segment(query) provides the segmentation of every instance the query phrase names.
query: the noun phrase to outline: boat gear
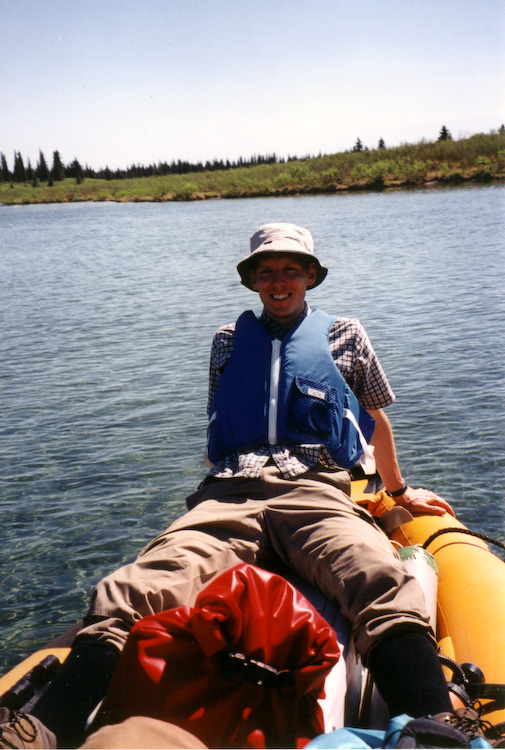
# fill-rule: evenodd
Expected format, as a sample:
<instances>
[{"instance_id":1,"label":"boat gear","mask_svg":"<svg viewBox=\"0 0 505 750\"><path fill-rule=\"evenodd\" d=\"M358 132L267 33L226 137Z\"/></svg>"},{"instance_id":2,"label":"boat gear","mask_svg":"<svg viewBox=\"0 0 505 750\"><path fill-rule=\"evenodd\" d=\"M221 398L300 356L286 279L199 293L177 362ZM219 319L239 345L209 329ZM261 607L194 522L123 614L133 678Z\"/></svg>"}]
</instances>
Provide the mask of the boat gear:
<instances>
[{"instance_id":1,"label":"boat gear","mask_svg":"<svg viewBox=\"0 0 505 750\"><path fill-rule=\"evenodd\" d=\"M438 565L434 557L427 551L419 547L413 546L399 548L398 553L407 571L416 578L422 589L426 606L429 616L430 624L435 635L436 632L437 597L438 579Z\"/></svg>"},{"instance_id":2,"label":"boat gear","mask_svg":"<svg viewBox=\"0 0 505 750\"><path fill-rule=\"evenodd\" d=\"M452 672L452 677L448 683L449 691L458 697L467 710L466 718L474 723L479 722L480 729L489 740L494 744L500 739L505 747L505 721L493 724L483 718L486 715L505 708L505 684L490 684L485 682L485 676L482 671L477 665L469 663L459 664L454 660L443 654L439 654L440 663Z\"/></svg>"},{"instance_id":3,"label":"boat gear","mask_svg":"<svg viewBox=\"0 0 505 750\"><path fill-rule=\"evenodd\" d=\"M244 654L236 653L231 653L226 648L219 652L214 657L219 664L221 670L224 676L227 680L232 681L238 677L242 679L253 683L259 686L280 688L289 687L294 687L295 683L294 673L290 670L286 669L278 669L255 659L249 659Z\"/></svg>"},{"instance_id":4,"label":"boat gear","mask_svg":"<svg viewBox=\"0 0 505 750\"><path fill-rule=\"evenodd\" d=\"M24 676L11 688L0 697L0 707L5 707L14 711L23 708L35 697L37 697L54 676L61 665L59 659L53 655L49 655L44 659Z\"/></svg>"},{"instance_id":5,"label":"boat gear","mask_svg":"<svg viewBox=\"0 0 505 750\"><path fill-rule=\"evenodd\" d=\"M374 730L358 728L342 728L316 738L307 745L307 750L317 750L346 748L492 748L491 744L482 737L468 721L449 712L433 716L429 715L415 719L404 713L391 719L386 730Z\"/></svg>"},{"instance_id":6,"label":"boat gear","mask_svg":"<svg viewBox=\"0 0 505 750\"><path fill-rule=\"evenodd\" d=\"M211 403L208 433L208 456L213 464L235 451L249 451L264 445L324 445L338 467L350 469L363 454L370 458L371 452L367 442L373 433L374 420L361 405L339 371L329 351L328 338L334 319L322 311L314 310L298 324L288 331L282 340L271 340L269 333L251 311L243 312L236 324L234 346ZM368 473L373 473L373 467L368 466Z\"/></svg>"},{"instance_id":7,"label":"boat gear","mask_svg":"<svg viewBox=\"0 0 505 750\"><path fill-rule=\"evenodd\" d=\"M303 747L311 738L324 731L322 711L317 701L322 694L325 677L339 658L339 649L334 631L301 594L280 576L242 563L220 575L199 593L194 608L180 607L144 618L133 627L98 717L98 723L118 723L131 714L161 718L188 731L209 747L245 748L284 747Z\"/></svg>"}]
</instances>

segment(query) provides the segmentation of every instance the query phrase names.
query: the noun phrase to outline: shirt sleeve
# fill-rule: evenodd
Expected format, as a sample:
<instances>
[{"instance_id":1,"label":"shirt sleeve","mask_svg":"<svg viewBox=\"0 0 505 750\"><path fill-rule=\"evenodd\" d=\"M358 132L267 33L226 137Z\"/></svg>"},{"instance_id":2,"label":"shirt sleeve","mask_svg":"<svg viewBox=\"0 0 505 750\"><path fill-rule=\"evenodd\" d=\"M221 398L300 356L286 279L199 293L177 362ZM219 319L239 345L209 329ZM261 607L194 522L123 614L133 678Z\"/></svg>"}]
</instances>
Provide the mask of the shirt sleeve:
<instances>
[{"instance_id":1,"label":"shirt sleeve","mask_svg":"<svg viewBox=\"0 0 505 750\"><path fill-rule=\"evenodd\" d=\"M336 320L330 332L330 350L338 368L362 405L367 409L376 409L383 408L394 402L395 396L366 331L358 320L341 318Z\"/></svg>"},{"instance_id":2,"label":"shirt sleeve","mask_svg":"<svg viewBox=\"0 0 505 750\"><path fill-rule=\"evenodd\" d=\"M209 372L209 386L207 408L207 414L210 415L210 411L212 400L216 391L222 373L233 349L235 338L235 323L223 326L219 329L214 336L211 349Z\"/></svg>"}]
</instances>

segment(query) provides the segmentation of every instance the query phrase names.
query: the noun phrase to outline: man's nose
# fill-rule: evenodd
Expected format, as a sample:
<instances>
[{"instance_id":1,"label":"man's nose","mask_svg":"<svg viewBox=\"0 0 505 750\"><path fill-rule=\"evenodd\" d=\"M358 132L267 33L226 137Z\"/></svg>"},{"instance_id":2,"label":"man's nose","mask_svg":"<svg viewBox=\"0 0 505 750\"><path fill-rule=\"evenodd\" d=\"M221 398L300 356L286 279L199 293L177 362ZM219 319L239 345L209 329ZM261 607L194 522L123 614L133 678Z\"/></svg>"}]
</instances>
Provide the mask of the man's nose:
<instances>
[{"instance_id":1,"label":"man's nose","mask_svg":"<svg viewBox=\"0 0 505 750\"><path fill-rule=\"evenodd\" d=\"M274 284L280 283L284 283L286 279L286 276L283 270L275 270L273 274L272 280Z\"/></svg>"}]
</instances>

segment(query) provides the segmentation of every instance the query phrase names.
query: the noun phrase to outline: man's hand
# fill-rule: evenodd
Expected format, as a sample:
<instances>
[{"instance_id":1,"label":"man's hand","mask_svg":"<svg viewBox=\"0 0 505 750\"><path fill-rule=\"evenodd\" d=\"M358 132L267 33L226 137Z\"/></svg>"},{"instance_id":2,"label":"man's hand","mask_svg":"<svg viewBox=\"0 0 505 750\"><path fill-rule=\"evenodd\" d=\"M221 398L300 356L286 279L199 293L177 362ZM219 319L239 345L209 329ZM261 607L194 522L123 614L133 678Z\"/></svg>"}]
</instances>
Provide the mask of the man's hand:
<instances>
[{"instance_id":1,"label":"man's hand","mask_svg":"<svg viewBox=\"0 0 505 750\"><path fill-rule=\"evenodd\" d=\"M456 515L448 502L431 491L421 488L416 489L408 487L403 495L394 498L397 505L404 507L413 514L423 514L444 515L446 512L453 516Z\"/></svg>"},{"instance_id":2,"label":"man's hand","mask_svg":"<svg viewBox=\"0 0 505 750\"><path fill-rule=\"evenodd\" d=\"M386 414L382 409L368 411L375 420L375 430L371 442L375 449L375 458L378 472L385 486L391 490L397 491L403 486L404 480L398 462L392 429ZM404 507L412 513L442 515L446 512L455 517L455 514L448 502L441 497L426 489L408 487L402 495L394 497L396 504Z\"/></svg>"}]
</instances>

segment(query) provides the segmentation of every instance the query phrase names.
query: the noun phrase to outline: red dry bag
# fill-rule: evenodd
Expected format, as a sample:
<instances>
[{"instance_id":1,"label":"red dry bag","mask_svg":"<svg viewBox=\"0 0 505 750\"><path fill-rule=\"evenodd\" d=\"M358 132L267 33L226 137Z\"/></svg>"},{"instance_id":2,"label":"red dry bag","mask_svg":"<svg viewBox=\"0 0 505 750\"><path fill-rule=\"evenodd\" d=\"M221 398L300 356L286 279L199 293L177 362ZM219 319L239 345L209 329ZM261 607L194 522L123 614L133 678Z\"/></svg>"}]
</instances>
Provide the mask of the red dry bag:
<instances>
[{"instance_id":1,"label":"red dry bag","mask_svg":"<svg viewBox=\"0 0 505 750\"><path fill-rule=\"evenodd\" d=\"M231 748L302 747L312 738L324 731L322 713L317 700L324 695L323 686L326 675L339 658L339 648L334 631L301 594L282 577L243 563L220 575L200 593L193 608L181 607L144 618L133 627L120 660L102 709L102 723L117 723L131 715L149 716L173 723L192 733L210 748Z\"/></svg>"}]
</instances>

